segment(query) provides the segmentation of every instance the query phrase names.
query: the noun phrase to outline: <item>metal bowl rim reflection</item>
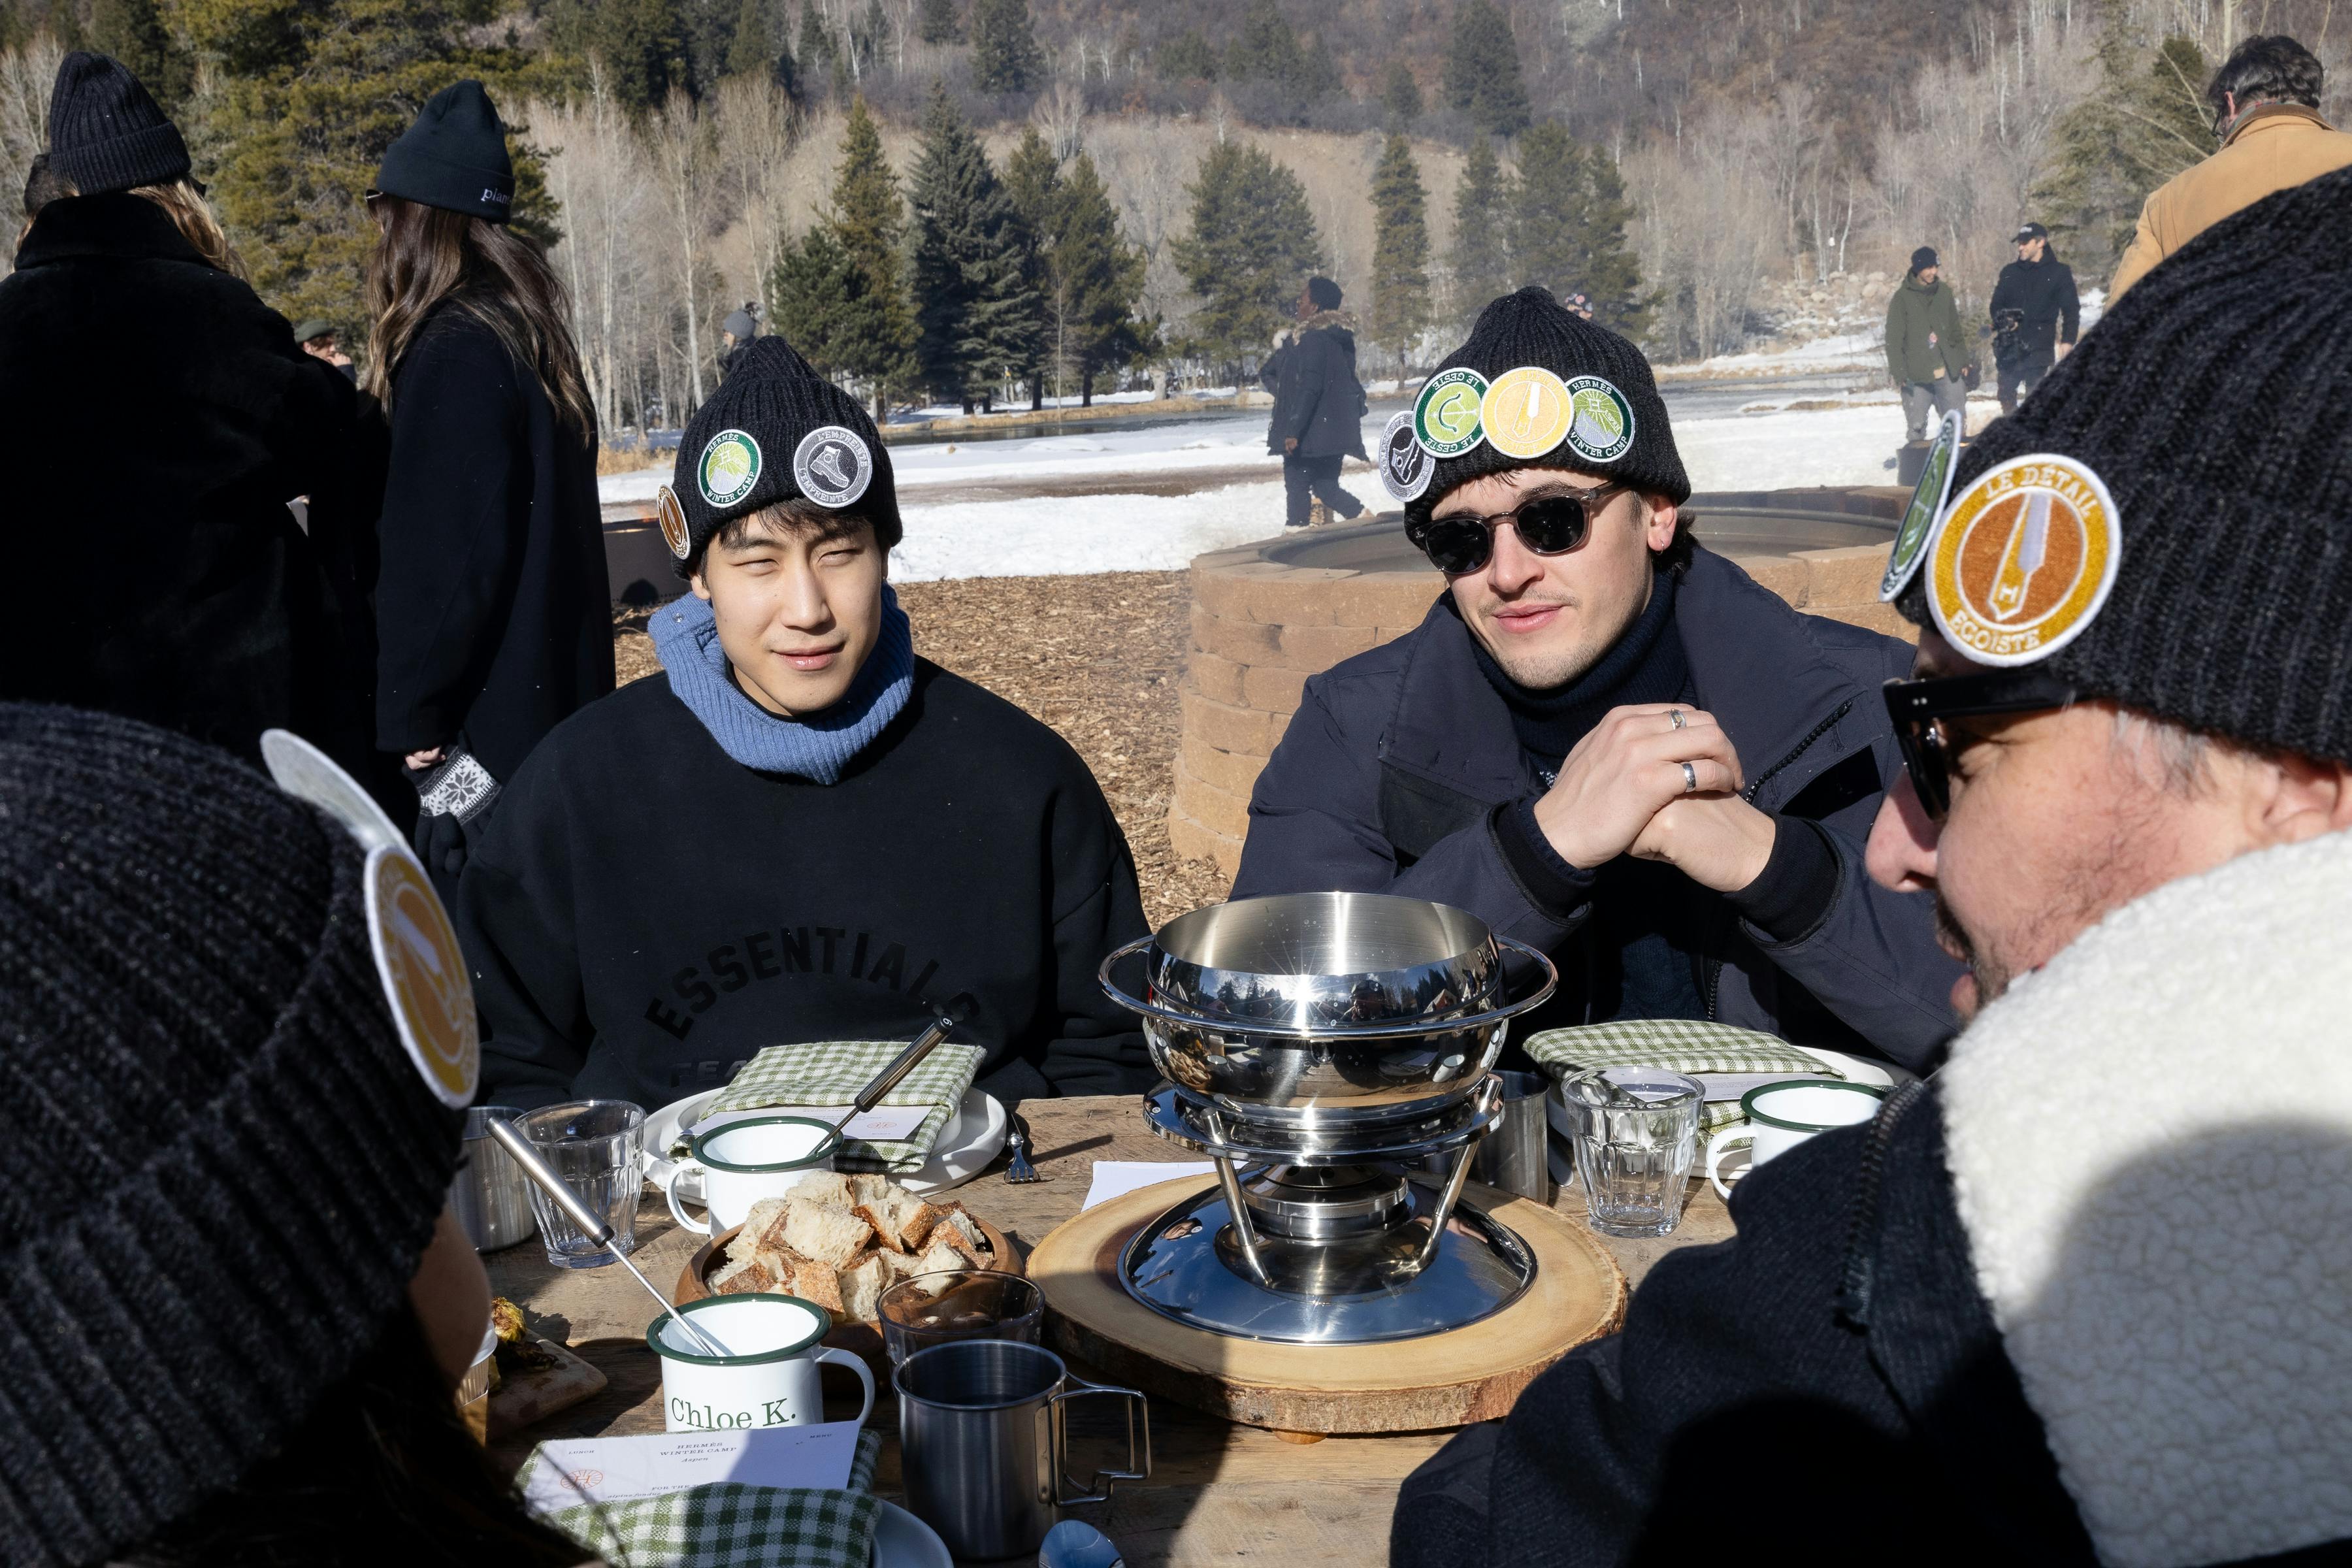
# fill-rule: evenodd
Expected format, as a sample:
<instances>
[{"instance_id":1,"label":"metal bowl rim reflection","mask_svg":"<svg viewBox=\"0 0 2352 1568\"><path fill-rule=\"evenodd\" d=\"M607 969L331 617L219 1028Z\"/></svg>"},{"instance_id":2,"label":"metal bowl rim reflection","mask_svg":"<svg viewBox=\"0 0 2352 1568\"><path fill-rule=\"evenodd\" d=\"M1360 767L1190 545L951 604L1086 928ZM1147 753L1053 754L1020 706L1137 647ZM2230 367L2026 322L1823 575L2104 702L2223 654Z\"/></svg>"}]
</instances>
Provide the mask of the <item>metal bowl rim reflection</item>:
<instances>
[{"instance_id":1,"label":"metal bowl rim reflection","mask_svg":"<svg viewBox=\"0 0 2352 1568\"><path fill-rule=\"evenodd\" d=\"M1559 972L1549 957L1532 946L1496 932L1490 941L1538 963L1545 976L1542 984L1526 997L1474 1014L1406 1018L1381 1024L1335 1026L1270 1026L1260 1020L1238 1019L1227 1015L1181 1010L1130 995L1110 976L1114 964L1155 945L1157 938L1151 935L1127 942L1108 954L1097 968L1097 984L1108 998L1132 1013L1168 1023L1229 1035L1305 1041L1401 1039L1424 1037L1433 1034L1473 1029L1507 1020L1548 1001L1559 984Z\"/></svg>"}]
</instances>

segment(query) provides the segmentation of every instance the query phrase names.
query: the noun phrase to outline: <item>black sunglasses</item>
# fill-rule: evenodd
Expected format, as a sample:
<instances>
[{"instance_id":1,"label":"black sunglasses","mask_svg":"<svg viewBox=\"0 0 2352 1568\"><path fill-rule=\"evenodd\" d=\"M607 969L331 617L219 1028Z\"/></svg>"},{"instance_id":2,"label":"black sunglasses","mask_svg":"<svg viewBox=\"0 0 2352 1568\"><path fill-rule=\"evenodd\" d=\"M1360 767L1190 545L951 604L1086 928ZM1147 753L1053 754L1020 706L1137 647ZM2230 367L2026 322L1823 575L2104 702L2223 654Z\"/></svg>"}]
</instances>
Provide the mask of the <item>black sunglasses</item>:
<instances>
[{"instance_id":1,"label":"black sunglasses","mask_svg":"<svg viewBox=\"0 0 2352 1568\"><path fill-rule=\"evenodd\" d=\"M1887 681L1883 688L1885 705L1910 777L1924 808L1932 819L1939 820L1948 812L1950 768L1963 742L1956 743L1945 727L1946 719L2053 710L2070 705L2078 696L2075 687L2049 674L2027 670L1950 678Z\"/></svg>"},{"instance_id":2,"label":"black sunglasses","mask_svg":"<svg viewBox=\"0 0 2352 1568\"><path fill-rule=\"evenodd\" d=\"M1451 577L1483 570L1492 557L1494 529L1506 522L1514 525L1526 546L1537 555L1552 556L1571 551L1583 541L1600 512L1618 495L1631 489L1627 484L1612 483L1591 489L1542 496L1528 500L1511 511L1484 516L1454 515L1433 519L1421 527L1413 541L1437 568Z\"/></svg>"}]
</instances>

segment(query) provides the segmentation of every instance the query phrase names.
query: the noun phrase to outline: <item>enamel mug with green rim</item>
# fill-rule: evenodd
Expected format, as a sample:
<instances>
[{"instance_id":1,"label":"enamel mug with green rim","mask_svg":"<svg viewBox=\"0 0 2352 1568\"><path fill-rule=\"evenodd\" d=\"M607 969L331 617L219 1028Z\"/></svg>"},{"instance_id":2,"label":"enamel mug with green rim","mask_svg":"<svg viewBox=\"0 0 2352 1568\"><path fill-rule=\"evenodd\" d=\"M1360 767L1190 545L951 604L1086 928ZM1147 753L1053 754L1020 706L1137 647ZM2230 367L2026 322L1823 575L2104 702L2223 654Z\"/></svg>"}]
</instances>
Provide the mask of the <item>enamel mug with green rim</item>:
<instances>
[{"instance_id":1,"label":"enamel mug with green rim","mask_svg":"<svg viewBox=\"0 0 2352 1568\"><path fill-rule=\"evenodd\" d=\"M1719 1174L1720 1161L1731 1146L1743 1141L1751 1142L1750 1171L1822 1131L1871 1121L1889 1091L1885 1089L1833 1079L1791 1079L1759 1086L1740 1097L1745 1121L1724 1127L1709 1141L1706 1161L1707 1179L1727 1201L1731 1192Z\"/></svg>"},{"instance_id":2,"label":"enamel mug with green rim","mask_svg":"<svg viewBox=\"0 0 2352 1568\"><path fill-rule=\"evenodd\" d=\"M860 1356L820 1343L833 1324L826 1310L799 1298L774 1293L741 1293L711 1297L681 1305L677 1312L692 1315L693 1324L728 1353L718 1358L704 1352L674 1316L665 1315L649 1325L646 1342L661 1360L666 1424L670 1433L743 1429L822 1423L824 1419L818 1367L829 1363L853 1371L863 1389L860 1426L870 1416L876 1395L875 1378Z\"/></svg>"},{"instance_id":3,"label":"enamel mug with green rim","mask_svg":"<svg viewBox=\"0 0 2352 1568\"><path fill-rule=\"evenodd\" d=\"M689 1140L690 1155L673 1163L661 1184L673 1215L681 1226L704 1236L713 1235L743 1224L754 1204L783 1195L809 1172L830 1170L841 1144L840 1135L824 1123L806 1117L776 1116L741 1120L696 1134ZM700 1221L687 1215L677 1190L680 1179L690 1173L699 1178L706 1211Z\"/></svg>"}]
</instances>

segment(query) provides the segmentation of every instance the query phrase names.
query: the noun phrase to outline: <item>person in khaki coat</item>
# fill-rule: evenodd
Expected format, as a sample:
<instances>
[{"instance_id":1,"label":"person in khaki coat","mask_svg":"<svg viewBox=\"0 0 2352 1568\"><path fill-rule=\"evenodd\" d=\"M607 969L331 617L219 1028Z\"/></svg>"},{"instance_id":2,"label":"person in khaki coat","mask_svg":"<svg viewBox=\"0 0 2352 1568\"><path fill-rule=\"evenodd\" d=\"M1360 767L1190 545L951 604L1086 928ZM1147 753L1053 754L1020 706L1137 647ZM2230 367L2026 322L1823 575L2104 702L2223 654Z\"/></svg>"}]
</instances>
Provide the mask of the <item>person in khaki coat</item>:
<instances>
[{"instance_id":1,"label":"person in khaki coat","mask_svg":"<svg viewBox=\"0 0 2352 1568\"><path fill-rule=\"evenodd\" d=\"M2133 239L2119 262L2106 296L2109 307L2153 267L2207 227L2270 195L2352 164L2352 134L2333 129L2317 112L2325 76L2320 62L2297 41L2282 34L2250 37L2229 56L2205 90L2223 142L2217 153L2166 183L2146 199Z\"/></svg>"}]
</instances>

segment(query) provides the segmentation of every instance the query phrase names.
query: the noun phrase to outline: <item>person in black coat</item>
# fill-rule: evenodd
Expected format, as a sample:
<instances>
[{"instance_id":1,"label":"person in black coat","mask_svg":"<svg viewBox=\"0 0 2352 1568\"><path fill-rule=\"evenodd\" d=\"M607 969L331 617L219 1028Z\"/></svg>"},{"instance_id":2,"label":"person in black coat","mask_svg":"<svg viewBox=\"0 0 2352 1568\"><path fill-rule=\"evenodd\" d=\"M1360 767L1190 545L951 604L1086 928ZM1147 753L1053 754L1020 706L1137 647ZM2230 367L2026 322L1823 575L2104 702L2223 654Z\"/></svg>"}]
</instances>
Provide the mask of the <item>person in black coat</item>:
<instances>
[{"instance_id":1,"label":"person in black coat","mask_svg":"<svg viewBox=\"0 0 2352 1568\"><path fill-rule=\"evenodd\" d=\"M50 146L27 184L28 226L0 293L0 429L6 430L16 605L0 621L0 697L105 710L182 731L257 763L261 731L279 726L303 733L362 777L369 773L364 606L347 574L356 407L351 386L296 346L287 321L256 297L198 191L182 137L133 76L110 57L76 51L62 61L48 111ZM303 494L312 499L309 536L287 504Z\"/></svg>"},{"instance_id":2,"label":"person in black coat","mask_svg":"<svg viewBox=\"0 0 2352 1568\"><path fill-rule=\"evenodd\" d=\"M381 231L368 281L375 329L368 386L384 404L391 425L376 605L380 632L376 743L404 758L419 795L418 850L447 898L499 792L544 735L571 712L614 688L611 613L595 475L593 415L566 324L561 285L537 249L506 226L514 184L503 128L479 82L461 81L435 95L413 127L386 152L372 207Z\"/></svg>"},{"instance_id":3,"label":"person in black coat","mask_svg":"<svg viewBox=\"0 0 2352 1568\"><path fill-rule=\"evenodd\" d=\"M1988 307L1994 329L1997 387L2004 414L2014 412L2019 402L2075 343L2079 327L2079 300L2073 272L2051 249L2046 229L2038 223L2028 223L2013 237L2019 258L2002 268Z\"/></svg>"},{"instance_id":4,"label":"person in black coat","mask_svg":"<svg viewBox=\"0 0 2352 1568\"><path fill-rule=\"evenodd\" d=\"M1343 293L1332 279L1318 277L1308 279L1297 306L1300 326L1289 347L1277 351L1278 371L1271 361L1264 375L1277 399L1269 434L1269 449L1284 455L1287 527L1306 526L1312 499L1319 499L1339 517L1353 519L1364 510L1363 503L1339 485L1339 478L1345 457L1366 458L1360 428L1367 401L1355 372L1354 318L1340 310Z\"/></svg>"}]
</instances>

